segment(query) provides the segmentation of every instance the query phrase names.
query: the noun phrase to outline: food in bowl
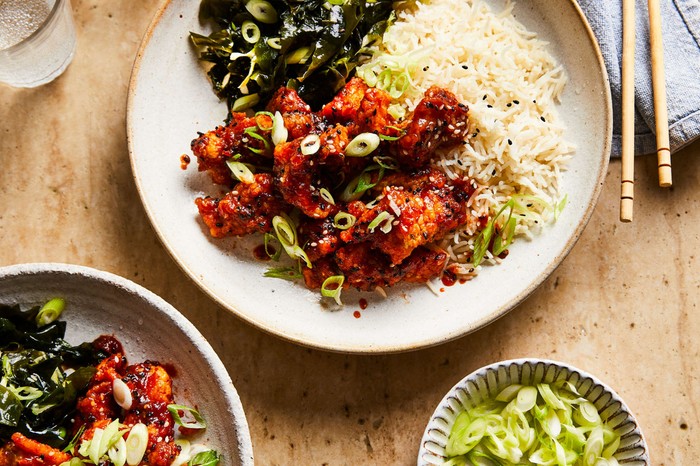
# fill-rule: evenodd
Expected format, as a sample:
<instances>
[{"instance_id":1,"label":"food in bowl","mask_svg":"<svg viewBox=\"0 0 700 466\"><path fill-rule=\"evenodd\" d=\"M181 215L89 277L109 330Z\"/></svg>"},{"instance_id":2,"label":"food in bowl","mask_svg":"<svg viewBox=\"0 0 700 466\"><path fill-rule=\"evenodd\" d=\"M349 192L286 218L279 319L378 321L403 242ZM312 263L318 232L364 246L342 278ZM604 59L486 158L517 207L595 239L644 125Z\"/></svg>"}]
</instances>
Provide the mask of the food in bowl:
<instances>
[{"instance_id":1,"label":"food in bowl","mask_svg":"<svg viewBox=\"0 0 700 466\"><path fill-rule=\"evenodd\" d=\"M190 444L186 437L206 428L206 422L195 409L175 403L172 388L171 368L153 361L128 365L122 344L114 336L102 335L94 341L72 346L64 340L67 323L57 320L66 304L61 298L54 298L42 306L23 311L18 306L0 306L0 352L2 360L0 371L0 439L5 443L0 448L0 466L28 465L77 466L86 464L123 465L217 465L221 457L216 451L199 444Z\"/></svg>"},{"instance_id":2,"label":"food in bowl","mask_svg":"<svg viewBox=\"0 0 700 466\"><path fill-rule=\"evenodd\" d=\"M351 286L364 291L384 289L401 281L427 282L442 275L446 282L472 279L483 263L496 263L505 258L516 236L529 236L557 217L567 201L559 192L559 177L574 149L564 139L556 107L566 80L565 73L538 39L515 20L510 11L494 12L483 1L435 0L428 2L405 2L392 14L382 17L382 30L359 34L365 45L353 55L352 67L333 85L338 94L315 113L299 93L310 99L314 87L305 87L320 59L318 43L287 32L296 7L286 2L252 1L227 11L217 10L224 28L207 39L195 34L195 44L204 48L202 59L214 62L216 90L235 96L227 124L202 134L192 142L200 171L207 171L215 184L225 186L228 193L196 199L198 211L213 237L263 233L267 254L277 261L283 248L294 262L292 266L271 268L265 276L304 280L307 285L340 302L340 289ZM364 2L325 2L317 14L328 15L326 24L347 26L345 11L354 5L359 12ZM286 69L293 73L267 100L263 97L270 78L259 66L263 56L275 65L275 79L281 80ZM290 59L289 50L306 50L298 63ZM454 118L439 114L446 107L462 113ZM450 97L436 103L431 100L437 93ZM412 130L423 121L426 131ZM262 109L256 115L241 112ZM302 64L303 74L293 72Z\"/></svg>"},{"instance_id":3,"label":"food in bowl","mask_svg":"<svg viewBox=\"0 0 700 466\"><path fill-rule=\"evenodd\" d=\"M493 399L487 400L460 412L453 424L445 450L447 457L444 465L512 465L615 466L619 464L614 455L620 445L620 435L603 421L595 406L589 401L581 396L571 382L564 381L552 384L521 385L515 384L507 386Z\"/></svg>"}]
</instances>

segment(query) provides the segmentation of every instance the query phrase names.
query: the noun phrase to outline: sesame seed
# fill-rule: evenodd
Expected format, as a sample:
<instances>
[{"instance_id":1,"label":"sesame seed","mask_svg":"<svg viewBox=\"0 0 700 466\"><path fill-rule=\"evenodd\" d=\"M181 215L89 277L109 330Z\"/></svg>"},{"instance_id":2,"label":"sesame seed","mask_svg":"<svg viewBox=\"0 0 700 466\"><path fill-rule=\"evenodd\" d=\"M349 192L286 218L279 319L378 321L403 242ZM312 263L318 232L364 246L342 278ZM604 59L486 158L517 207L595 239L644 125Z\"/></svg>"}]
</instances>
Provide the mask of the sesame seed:
<instances>
[{"instance_id":1,"label":"sesame seed","mask_svg":"<svg viewBox=\"0 0 700 466\"><path fill-rule=\"evenodd\" d=\"M511 139L508 139L507 141L509 145L512 145L513 144Z\"/></svg>"},{"instance_id":2,"label":"sesame seed","mask_svg":"<svg viewBox=\"0 0 700 466\"><path fill-rule=\"evenodd\" d=\"M520 101L519 103L519 100L513 100L513 103L517 105L519 105Z\"/></svg>"},{"instance_id":3,"label":"sesame seed","mask_svg":"<svg viewBox=\"0 0 700 466\"><path fill-rule=\"evenodd\" d=\"M489 104L486 106L489 108L493 108L493 106Z\"/></svg>"},{"instance_id":4,"label":"sesame seed","mask_svg":"<svg viewBox=\"0 0 700 466\"><path fill-rule=\"evenodd\" d=\"M484 95L482 100L486 100L487 99L487 95Z\"/></svg>"},{"instance_id":5,"label":"sesame seed","mask_svg":"<svg viewBox=\"0 0 700 466\"><path fill-rule=\"evenodd\" d=\"M542 122L546 122L545 118L542 116L540 118Z\"/></svg>"},{"instance_id":6,"label":"sesame seed","mask_svg":"<svg viewBox=\"0 0 700 466\"><path fill-rule=\"evenodd\" d=\"M510 107L513 105L510 103L509 103L505 106Z\"/></svg>"},{"instance_id":7,"label":"sesame seed","mask_svg":"<svg viewBox=\"0 0 700 466\"><path fill-rule=\"evenodd\" d=\"M466 70L468 69L468 66L466 65L462 65L462 68Z\"/></svg>"}]
</instances>

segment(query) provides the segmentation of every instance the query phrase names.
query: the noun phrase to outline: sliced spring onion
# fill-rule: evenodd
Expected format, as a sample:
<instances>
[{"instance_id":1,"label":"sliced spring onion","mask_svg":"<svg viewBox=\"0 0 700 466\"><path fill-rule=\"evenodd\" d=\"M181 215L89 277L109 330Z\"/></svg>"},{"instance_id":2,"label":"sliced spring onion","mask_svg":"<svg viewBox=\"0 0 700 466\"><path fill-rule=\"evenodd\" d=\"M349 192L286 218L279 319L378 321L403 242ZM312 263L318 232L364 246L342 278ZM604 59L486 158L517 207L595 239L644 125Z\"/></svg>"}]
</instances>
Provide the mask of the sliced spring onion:
<instances>
[{"instance_id":1,"label":"sliced spring onion","mask_svg":"<svg viewBox=\"0 0 700 466\"><path fill-rule=\"evenodd\" d=\"M286 249L289 254L289 248L290 248L297 244L296 229L294 222L286 215L275 216L272 221L273 228L280 244Z\"/></svg>"},{"instance_id":2,"label":"sliced spring onion","mask_svg":"<svg viewBox=\"0 0 700 466\"><path fill-rule=\"evenodd\" d=\"M146 425L142 423L136 423L131 429L126 440L126 461L129 466L135 466L140 464L146 451L148 440L148 430Z\"/></svg>"},{"instance_id":3,"label":"sliced spring onion","mask_svg":"<svg viewBox=\"0 0 700 466\"><path fill-rule=\"evenodd\" d=\"M578 405L578 409L573 412L574 419L579 425L586 426L593 426L601 423L600 416L597 410L593 404L587 401L586 401Z\"/></svg>"},{"instance_id":4,"label":"sliced spring onion","mask_svg":"<svg viewBox=\"0 0 700 466\"><path fill-rule=\"evenodd\" d=\"M99 460L102 455L99 454L100 443L101 443L104 430L100 428L95 428L92 439L88 442L89 446L88 445L86 455L94 464L98 464Z\"/></svg>"},{"instance_id":5,"label":"sliced spring onion","mask_svg":"<svg viewBox=\"0 0 700 466\"><path fill-rule=\"evenodd\" d=\"M388 106L387 111L394 119L399 120L403 119L406 115L407 111L405 107L398 103L395 103Z\"/></svg>"},{"instance_id":6,"label":"sliced spring onion","mask_svg":"<svg viewBox=\"0 0 700 466\"><path fill-rule=\"evenodd\" d=\"M389 87L388 92L390 96L394 99L399 99L409 87L410 83L410 77L405 72L398 75L393 81Z\"/></svg>"},{"instance_id":7,"label":"sliced spring onion","mask_svg":"<svg viewBox=\"0 0 700 466\"><path fill-rule=\"evenodd\" d=\"M352 227L356 222L356 217L349 213L340 211L336 214L334 218L334 227L340 230L346 230Z\"/></svg>"},{"instance_id":8,"label":"sliced spring onion","mask_svg":"<svg viewBox=\"0 0 700 466\"><path fill-rule=\"evenodd\" d=\"M108 450L114 446L123 436L127 429L120 424L117 419L106 426L102 434L97 451L98 458L101 458L108 453Z\"/></svg>"},{"instance_id":9,"label":"sliced spring onion","mask_svg":"<svg viewBox=\"0 0 700 466\"><path fill-rule=\"evenodd\" d=\"M343 275L338 275L334 276L331 276L325 279L321 287L321 292L322 296L326 297L330 297L334 299L338 305L342 305L342 302L340 298L342 290L342 286L344 282L345 278Z\"/></svg>"},{"instance_id":10,"label":"sliced spring onion","mask_svg":"<svg viewBox=\"0 0 700 466\"><path fill-rule=\"evenodd\" d=\"M265 252L270 259L274 261L278 261L281 254L282 248L275 248L273 249L270 243L275 242L279 244L276 236L269 233L264 233L264 246Z\"/></svg>"},{"instance_id":11,"label":"sliced spring onion","mask_svg":"<svg viewBox=\"0 0 700 466\"><path fill-rule=\"evenodd\" d=\"M269 269L263 273L263 276L270 278L275 278L293 281L299 279L304 278L298 267L275 267Z\"/></svg>"},{"instance_id":12,"label":"sliced spring onion","mask_svg":"<svg viewBox=\"0 0 700 466\"><path fill-rule=\"evenodd\" d=\"M291 259L299 259L305 262L308 268L312 268L312 264L305 251L298 245L298 241L295 224L291 218L285 214L283 214L273 217L272 224L278 240Z\"/></svg>"},{"instance_id":13,"label":"sliced spring onion","mask_svg":"<svg viewBox=\"0 0 700 466\"><path fill-rule=\"evenodd\" d=\"M266 111L260 111L255 113L255 120L258 128L262 131L271 131L273 126L274 119L274 115L270 112ZM269 117L271 121L270 126L265 126L261 125L258 119L259 116L264 116Z\"/></svg>"},{"instance_id":14,"label":"sliced spring onion","mask_svg":"<svg viewBox=\"0 0 700 466\"><path fill-rule=\"evenodd\" d=\"M273 38L271 38L267 39L266 43L273 49L278 50L280 50L282 46L281 45L281 38L277 37Z\"/></svg>"},{"instance_id":15,"label":"sliced spring onion","mask_svg":"<svg viewBox=\"0 0 700 466\"><path fill-rule=\"evenodd\" d=\"M270 144L266 138L258 133L258 126L253 126L245 129L244 132L245 134L254 139L256 139L262 142L265 148L263 149L254 148L249 146L248 149L252 152L259 154L264 154L270 150Z\"/></svg>"},{"instance_id":16,"label":"sliced spring onion","mask_svg":"<svg viewBox=\"0 0 700 466\"><path fill-rule=\"evenodd\" d=\"M241 34L244 40L249 43L254 44L258 42L261 36L260 29L256 24L251 21L244 21L241 27Z\"/></svg>"},{"instance_id":17,"label":"sliced spring onion","mask_svg":"<svg viewBox=\"0 0 700 466\"><path fill-rule=\"evenodd\" d=\"M273 24L277 22L278 16L277 12L271 4L265 0L249 0L245 6L246 10L257 20L266 24Z\"/></svg>"},{"instance_id":18,"label":"sliced spring onion","mask_svg":"<svg viewBox=\"0 0 700 466\"><path fill-rule=\"evenodd\" d=\"M315 134L308 135L302 140L300 145L301 149L301 153L304 155L312 155L319 151L320 145L320 139L319 135Z\"/></svg>"},{"instance_id":19,"label":"sliced spring onion","mask_svg":"<svg viewBox=\"0 0 700 466\"><path fill-rule=\"evenodd\" d=\"M304 64L311 56L313 51L311 47L300 47L300 48L292 52L286 56L285 60L286 64Z\"/></svg>"},{"instance_id":20,"label":"sliced spring onion","mask_svg":"<svg viewBox=\"0 0 700 466\"><path fill-rule=\"evenodd\" d=\"M85 464L81 459L77 457L73 457L68 461L63 462L58 466L85 466Z\"/></svg>"},{"instance_id":21,"label":"sliced spring onion","mask_svg":"<svg viewBox=\"0 0 700 466\"><path fill-rule=\"evenodd\" d=\"M285 126L283 117L279 111L276 111L274 115L271 136L272 143L276 146L282 143L287 141L288 135L288 131Z\"/></svg>"},{"instance_id":22,"label":"sliced spring onion","mask_svg":"<svg viewBox=\"0 0 700 466\"><path fill-rule=\"evenodd\" d=\"M321 188L319 191L320 196L327 202L332 205L336 205L333 197L329 191L325 188Z\"/></svg>"},{"instance_id":23,"label":"sliced spring onion","mask_svg":"<svg viewBox=\"0 0 700 466\"><path fill-rule=\"evenodd\" d=\"M171 414L175 423L179 426L189 429L198 430L205 429L207 426L206 422L200 413L195 409L184 405L170 404L166 407ZM183 420L180 411L191 414L194 420L189 422Z\"/></svg>"},{"instance_id":24,"label":"sliced spring onion","mask_svg":"<svg viewBox=\"0 0 700 466\"><path fill-rule=\"evenodd\" d=\"M113 395L114 399L119 406L123 409L127 410L131 409L133 399L131 391L126 383L122 379L116 378L112 382Z\"/></svg>"},{"instance_id":25,"label":"sliced spring onion","mask_svg":"<svg viewBox=\"0 0 700 466\"><path fill-rule=\"evenodd\" d=\"M374 231L378 226L384 233L388 233L392 228L391 222L396 218L388 212L384 211L378 214L376 218L368 225L368 229L372 234Z\"/></svg>"},{"instance_id":26,"label":"sliced spring onion","mask_svg":"<svg viewBox=\"0 0 700 466\"><path fill-rule=\"evenodd\" d=\"M448 458L445 464L495 465L500 464L576 465L582 466L617 465L614 455L620 444L620 436L604 423L598 414L588 416L593 424L578 426L575 417L567 414L582 404L590 403L581 399L575 389L570 391L566 381L534 386L513 385L502 390L494 400L486 400L475 406L459 413L454 422L447 441L445 451ZM460 464L459 458L467 460Z\"/></svg>"},{"instance_id":27,"label":"sliced spring onion","mask_svg":"<svg viewBox=\"0 0 700 466\"><path fill-rule=\"evenodd\" d=\"M83 434L86 428L86 424L83 424L75 434L69 443L62 451L64 452L73 454L74 450Z\"/></svg>"},{"instance_id":28,"label":"sliced spring onion","mask_svg":"<svg viewBox=\"0 0 700 466\"><path fill-rule=\"evenodd\" d=\"M345 155L352 157L363 157L368 155L374 151L378 147L381 140L377 134L371 133L361 133L350 141L345 150Z\"/></svg>"},{"instance_id":29,"label":"sliced spring onion","mask_svg":"<svg viewBox=\"0 0 700 466\"><path fill-rule=\"evenodd\" d=\"M233 104L231 110L233 112L240 112L253 107L258 103L260 99L258 93L248 95L238 98Z\"/></svg>"},{"instance_id":30,"label":"sliced spring onion","mask_svg":"<svg viewBox=\"0 0 700 466\"><path fill-rule=\"evenodd\" d=\"M53 298L44 304L40 309L35 319L37 326L41 327L49 324L58 319L65 308L65 300L61 298Z\"/></svg>"},{"instance_id":31,"label":"sliced spring onion","mask_svg":"<svg viewBox=\"0 0 700 466\"><path fill-rule=\"evenodd\" d=\"M110 460L115 466L124 466L126 463L126 443L123 437L119 437L116 443L109 448L107 453Z\"/></svg>"},{"instance_id":32,"label":"sliced spring onion","mask_svg":"<svg viewBox=\"0 0 700 466\"><path fill-rule=\"evenodd\" d=\"M209 450L204 452L200 452L193 456L193 458L188 462L188 466L217 466L222 458L215 450Z\"/></svg>"},{"instance_id":33,"label":"sliced spring onion","mask_svg":"<svg viewBox=\"0 0 700 466\"><path fill-rule=\"evenodd\" d=\"M254 175L250 168L244 163L231 160L227 160L226 163L235 178L242 182L246 184L252 184L255 180Z\"/></svg>"},{"instance_id":34,"label":"sliced spring onion","mask_svg":"<svg viewBox=\"0 0 700 466\"><path fill-rule=\"evenodd\" d=\"M390 170L398 170L399 166L397 161L391 157L387 156L376 156L372 159L381 167ZM381 134L380 137L381 139Z\"/></svg>"}]
</instances>

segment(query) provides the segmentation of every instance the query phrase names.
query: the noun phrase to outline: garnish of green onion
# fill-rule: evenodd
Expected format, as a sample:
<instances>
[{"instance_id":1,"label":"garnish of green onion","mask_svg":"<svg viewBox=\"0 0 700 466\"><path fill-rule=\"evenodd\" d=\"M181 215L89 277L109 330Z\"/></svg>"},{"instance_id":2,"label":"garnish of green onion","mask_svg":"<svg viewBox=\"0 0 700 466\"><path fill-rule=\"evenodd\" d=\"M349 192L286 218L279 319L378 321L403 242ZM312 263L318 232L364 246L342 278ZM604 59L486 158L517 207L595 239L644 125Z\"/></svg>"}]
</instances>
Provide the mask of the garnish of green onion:
<instances>
[{"instance_id":1,"label":"garnish of green onion","mask_svg":"<svg viewBox=\"0 0 700 466\"><path fill-rule=\"evenodd\" d=\"M312 155L316 153L321 147L321 139L318 134L310 134L301 140L301 153L305 155Z\"/></svg>"},{"instance_id":2,"label":"garnish of green onion","mask_svg":"<svg viewBox=\"0 0 700 466\"><path fill-rule=\"evenodd\" d=\"M255 181L254 174L246 164L232 160L227 160L226 163L234 177L240 181L246 184L251 184Z\"/></svg>"},{"instance_id":3,"label":"garnish of green onion","mask_svg":"<svg viewBox=\"0 0 700 466\"><path fill-rule=\"evenodd\" d=\"M281 38L277 37L273 38L271 38L267 39L266 43L273 49L278 50L280 50L282 46L281 45Z\"/></svg>"},{"instance_id":4,"label":"garnish of green onion","mask_svg":"<svg viewBox=\"0 0 700 466\"><path fill-rule=\"evenodd\" d=\"M61 298L53 298L44 304L40 309L35 319L37 326L41 327L50 324L59 318L65 308L65 300Z\"/></svg>"},{"instance_id":5,"label":"garnish of green onion","mask_svg":"<svg viewBox=\"0 0 700 466\"><path fill-rule=\"evenodd\" d=\"M448 438L445 450L448 459L444 464L458 465L529 464L547 465L612 466L619 465L614 455L620 444L620 436L603 422L594 406L578 394L573 387L565 381L533 386L513 385L505 388L492 400L487 400L457 415ZM585 424L579 423L576 419L583 419Z\"/></svg>"},{"instance_id":6,"label":"garnish of green onion","mask_svg":"<svg viewBox=\"0 0 700 466\"><path fill-rule=\"evenodd\" d=\"M390 96L394 99L399 99L404 93L408 88L410 84L410 78L406 72L400 74L394 79L389 88L388 92Z\"/></svg>"},{"instance_id":7,"label":"garnish of green onion","mask_svg":"<svg viewBox=\"0 0 700 466\"><path fill-rule=\"evenodd\" d=\"M333 197L329 191L325 188L321 188L319 191L320 196L328 203L335 206L335 202Z\"/></svg>"},{"instance_id":8,"label":"garnish of green onion","mask_svg":"<svg viewBox=\"0 0 700 466\"><path fill-rule=\"evenodd\" d=\"M189 429L198 430L205 429L207 426L206 422L199 412L195 409L184 405L170 404L166 407L171 414L175 423L179 426ZM180 412L181 411L186 414L190 414L194 420L189 422L182 419Z\"/></svg>"},{"instance_id":9,"label":"garnish of green onion","mask_svg":"<svg viewBox=\"0 0 700 466\"><path fill-rule=\"evenodd\" d=\"M259 102L260 98L258 94L254 93L255 94L246 95L239 98L234 102L231 108L232 112L240 112L253 107Z\"/></svg>"},{"instance_id":10,"label":"garnish of green onion","mask_svg":"<svg viewBox=\"0 0 700 466\"><path fill-rule=\"evenodd\" d=\"M312 54L312 47L301 47L292 52L285 57L285 64L304 64Z\"/></svg>"},{"instance_id":11,"label":"garnish of green onion","mask_svg":"<svg viewBox=\"0 0 700 466\"><path fill-rule=\"evenodd\" d=\"M276 111L273 118L273 124L272 128L271 137L272 143L276 146L282 143L287 141L288 135L288 131L285 126L283 117L279 111Z\"/></svg>"},{"instance_id":12,"label":"garnish of green onion","mask_svg":"<svg viewBox=\"0 0 700 466\"><path fill-rule=\"evenodd\" d=\"M81 459L77 457L73 457L68 461L63 462L58 466L85 466L85 464Z\"/></svg>"},{"instance_id":13,"label":"garnish of green onion","mask_svg":"<svg viewBox=\"0 0 700 466\"><path fill-rule=\"evenodd\" d=\"M265 0L249 0L245 6L246 10L257 20L266 24L273 24L277 22L278 16L277 12L271 4Z\"/></svg>"},{"instance_id":14,"label":"garnish of green onion","mask_svg":"<svg viewBox=\"0 0 700 466\"><path fill-rule=\"evenodd\" d=\"M381 140L377 134L371 133L361 133L350 141L345 150L345 155L352 157L364 157L372 153L378 147Z\"/></svg>"},{"instance_id":15,"label":"garnish of green onion","mask_svg":"<svg viewBox=\"0 0 700 466\"><path fill-rule=\"evenodd\" d=\"M382 232L387 233L391 232L392 226L392 221L396 218L388 212L384 211L378 214L376 218L368 225L368 229L372 234L378 226Z\"/></svg>"},{"instance_id":16,"label":"garnish of green onion","mask_svg":"<svg viewBox=\"0 0 700 466\"><path fill-rule=\"evenodd\" d=\"M241 34L244 40L249 43L254 44L258 42L261 36L260 29L256 24L251 21L243 21L241 28Z\"/></svg>"},{"instance_id":17,"label":"garnish of green onion","mask_svg":"<svg viewBox=\"0 0 700 466\"><path fill-rule=\"evenodd\" d=\"M305 137L300 143L301 153L304 155L312 155L316 153L320 148L320 139L319 135L315 134L310 134Z\"/></svg>"},{"instance_id":18,"label":"garnish of green onion","mask_svg":"<svg viewBox=\"0 0 700 466\"><path fill-rule=\"evenodd\" d=\"M265 111L260 111L255 113L255 120L258 128L262 131L271 131L273 127L274 120L274 116L271 112ZM257 117L259 116L266 116L271 119L269 120L271 121L270 126L265 126L261 125Z\"/></svg>"},{"instance_id":19,"label":"garnish of green onion","mask_svg":"<svg viewBox=\"0 0 700 466\"><path fill-rule=\"evenodd\" d=\"M264 247L266 255L273 261L278 261L281 254L281 248L274 248L270 245L273 241L279 243L276 236L269 233L264 233Z\"/></svg>"},{"instance_id":20,"label":"garnish of green onion","mask_svg":"<svg viewBox=\"0 0 700 466\"><path fill-rule=\"evenodd\" d=\"M148 430L146 425L142 423L136 423L131 429L126 440L126 461L129 466L135 466L140 464L146 451L148 443Z\"/></svg>"},{"instance_id":21,"label":"garnish of green onion","mask_svg":"<svg viewBox=\"0 0 700 466\"><path fill-rule=\"evenodd\" d=\"M264 272L263 275L265 277L282 279L291 281L303 278L302 274L297 267L273 267Z\"/></svg>"},{"instance_id":22,"label":"garnish of green onion","mask_svg":"<svg viewBox=\"0 0 700 466\"><path fill-rule=\"evenodd\" d=\"M308 268L312 268L312 264L306 253L298 244L298 240L296 231L296 227L292 219L284 214L273 217L272 221L272 225L278 240L289 256L290 258L303 260Z\"/></svg>"},{"instance_id":23,"label":"garnish of green onion","mask_svg":"<svg viewBox=\"0 0 700 466\"><path fill-rule=\"evenodd\" d=\"M120 437L114 445L110 447L107 453L110 460L115 466L124 466L126 463L126 443L123 437Z\"/></svg>"},{"instance_id":24,"label":"garnish of green onion","mask_svg":"<svg viewBox=\"0 0 700 466\"><path fill-rule=\"evenodd\" d=\"M352 227L356 222L356 217L349 213L340 211L336 214L334 218L334 227L340 230L346 230Z\"/></svg>"},{"instance_id":25,"label":"garnish of green onion","mask_svg":"<svg viewBox=\"0 0 700 466\"><path fill-rule=\"evenodd\" d=\"M188 466L215 466L219 464L221 457L216 451L212 450L207 451L198 453L188 462Z\"/></svg>"},{"instance_id":26,"label":"garnish of green onion","mask_svg":"<svg viewBox=\"0 0 700 466\"><path fill-rule=\"evenodd\" d=\"M325 297L329 297L334 299L338 305L342 305L342 302L340 298L342 290L342 286L344 282L345 278L343 275L337 275L335 276L331 276L325 279L321 287L321 295Z\"/></svg>"}]
</instances>

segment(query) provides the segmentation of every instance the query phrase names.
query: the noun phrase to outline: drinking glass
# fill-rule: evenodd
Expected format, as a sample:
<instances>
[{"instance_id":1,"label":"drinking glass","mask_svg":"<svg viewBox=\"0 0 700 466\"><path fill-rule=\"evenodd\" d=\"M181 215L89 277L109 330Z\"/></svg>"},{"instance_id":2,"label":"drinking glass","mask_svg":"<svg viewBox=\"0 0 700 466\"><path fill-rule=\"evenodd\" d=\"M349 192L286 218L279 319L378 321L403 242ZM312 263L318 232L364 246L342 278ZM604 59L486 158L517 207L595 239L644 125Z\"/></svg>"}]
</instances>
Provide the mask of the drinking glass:
<instances>
[{"instance_id":1,"label":"drinking glass","mask_svg":"<svg viewBox=\"0 0 700 466\"><path fill-rule=\"evenodd\" d=\"M76 37L71 8L70 0L0 0L0 81L15 87L34 87L50 82L61 74L71 62L76 48Z\"/></svg>"}]
</instances>

